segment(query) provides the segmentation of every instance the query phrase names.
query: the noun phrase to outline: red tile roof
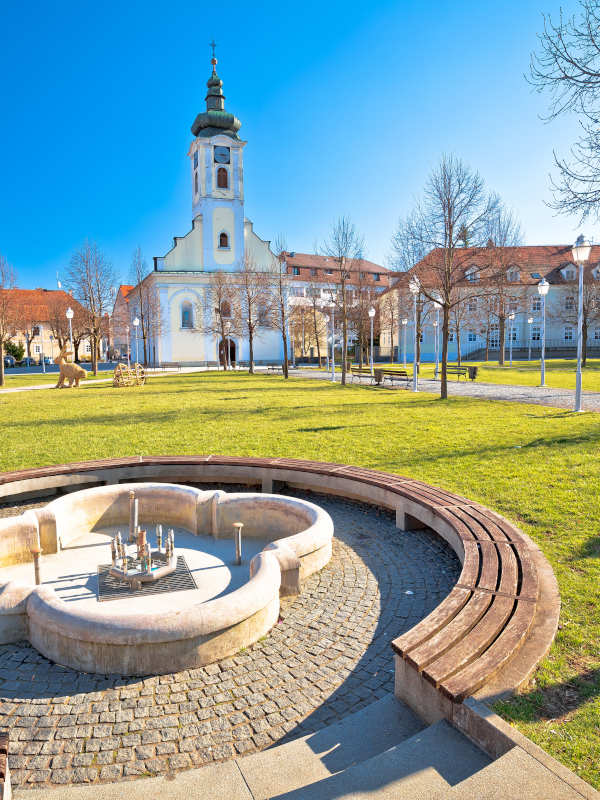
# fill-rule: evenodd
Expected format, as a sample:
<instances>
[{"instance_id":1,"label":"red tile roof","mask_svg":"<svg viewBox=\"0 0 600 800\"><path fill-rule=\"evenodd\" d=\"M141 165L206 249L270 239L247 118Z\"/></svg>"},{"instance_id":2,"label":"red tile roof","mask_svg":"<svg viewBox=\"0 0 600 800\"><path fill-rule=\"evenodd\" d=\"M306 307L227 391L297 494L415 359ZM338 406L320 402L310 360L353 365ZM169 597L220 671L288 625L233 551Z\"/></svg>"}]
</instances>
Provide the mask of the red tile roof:
<instances>
[{"instance_id":1,"label":"red tile roof","mask_svg":"<svg viewBox=\"0 0 600 800\"><path fill-rule=\"evenodd\" d=\"M535 245L504 248L501 257L501 266L508 271L513 269L519 272L519 285L536 285L543 277L551 284L558 284L566 282L560 270L569 265L573 266L571 245ZM499 269L499 262L493 263L489 248L456 248L455 267L465 274L473 267L481 271L481 283L485 283L486 274ZM443 250L438 248L429 253L409 271L401 273L392 283L392 287L401 287L407 284L412 274L417 273L421 281L425 284L435 285L437 278L437 270L441 264ZM594 245L586 269L591 270L596 268L600 261L600 245ZM465 277L464 285L472 285Z\"/></svg>"},{"instance_id":2,"label":"red tile roof","mask_svg":"<svg viewBox=\"0 0 600 800\"><path fill-rule=\"evenodd\" d=\"M284 254L287 266L287 274L293 274L293 268L298 268L300 274L294 275L294 279L305 280L311 280L319 282L337 282L337 274L340 270L335 258L313 254L301 253L292 251ZM361 259L353 262L349 270L351 274L364 273L364 278L370 283L377 283L384 286L389 285L389 276L394 274L384 267L368 260ZM379 281L375 280L374 275L380 275ZM328 269L333 274L327 274Z\"/></svg>"},{"instance_id":3,"label":"red tile roof","mask_svg":"<svg viewBox=\"0 0 600 800\"><path fill-rule=\"evenodd\" d=\"M0 290L9 294L11 299L11 307L17 320L21 319L24 322L44 323L50 321L50 306L58 301L66 307L71 306L76 310L81 308L80 304L69 294L63 290L49 290L41 288L30 290L16 288L12 289Z\"/></svg>"}]
</instances>

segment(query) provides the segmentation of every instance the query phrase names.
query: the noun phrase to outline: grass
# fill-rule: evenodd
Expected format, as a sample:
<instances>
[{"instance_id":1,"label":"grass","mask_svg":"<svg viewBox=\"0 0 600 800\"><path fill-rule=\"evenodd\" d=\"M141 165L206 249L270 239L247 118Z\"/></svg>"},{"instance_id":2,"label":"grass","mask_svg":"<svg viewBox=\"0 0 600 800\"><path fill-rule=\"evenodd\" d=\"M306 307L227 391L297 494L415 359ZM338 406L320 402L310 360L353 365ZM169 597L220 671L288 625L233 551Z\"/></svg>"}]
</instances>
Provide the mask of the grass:
<instances>
[{"instance_id":1,"label":"grass","mask_svg":"<svg viewBox=\"0 0 600 800\"><path fill-rule=\"evenodd\" d=\"M507 358L505 366L501 367L495 362L479 362L463 361L462 366L479 366L476 382L499 384L531 386L540 386L540 361L513 361L513 366L509 367ZM570 360L555 359L546 361L546 387L575 389L576 361ZM600 392L600 359L588 359L587 365L582 372L583 391ZM420 369L420 377L432 379L434 375L434 365L429 363L423 363ZM407 372L412 375L412 363L407 365ZM403 365L393 364L392 367L403 369ZM449 380L456 380L456 376L449 376Z\"/></svg>"},{"instance_id":2,"label":"grass","mask_svg":"<svg viewBox=\"0 0 600 800\"><path fill-rule=\"evenodd\" d=\"M11 374L10 371L5 371L5 383L0 389L6 389L47 384L51 386L55 385L59 376L58 372L18 374ZM112 370L103 370L98 372L98 378L112 377L114 371ZM92 381L95 377L90 370L85 367L88 372L87 382Z\"/></svg>"},{"instance_id":3,"label":"grass","mask_svg":"<svg viewBox=\"0 0 600 800\"><path fill-rule=\"evenodd\" d=\"M442 403L434 394L377 391L367 387L334 385L329 382L227 373L199 373L150 379L144 388L116 389L105 383L82 391L26 393L0 396L0 469L6 470L76 460L144 454L211 453L309 458L355 464L412 476L478 500L512 519L539 544L555 570L562 594L561 628L551 651L525 693L510 702L499 704L498 711L555 757L600 789L600 504L597 497L600 480L600 414L576 414L540 406L454 397Z\"/></svg>"}]
</instances>

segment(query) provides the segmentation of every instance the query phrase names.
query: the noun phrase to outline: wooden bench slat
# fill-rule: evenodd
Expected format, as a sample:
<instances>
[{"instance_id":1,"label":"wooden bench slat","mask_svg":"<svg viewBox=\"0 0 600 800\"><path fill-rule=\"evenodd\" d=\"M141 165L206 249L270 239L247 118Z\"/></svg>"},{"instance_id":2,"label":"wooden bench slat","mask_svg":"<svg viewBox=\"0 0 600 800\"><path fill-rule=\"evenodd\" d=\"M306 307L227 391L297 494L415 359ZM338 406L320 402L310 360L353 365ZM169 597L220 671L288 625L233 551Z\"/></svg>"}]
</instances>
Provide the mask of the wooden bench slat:
<instances>
[{"instance_id":1,"label":"wooden bench slat","mask_svg":"<svg viewBox=\"0 0 600 800\"><path fill-rule=\"evenodd\" d=\"M465 514L486 529L488 535L492 540L504 542L511 541L499 525L478 507L471 505L460 508L459 513L462 519Z\"/></svg>"},{"instance_id":2,"label":"wooden bench slat","mask_svg":"<svg viewBox=\"0 0 600 800\"><path fill-rule=\"evenodd\" d=\"M518 595L518 570L517 557L512 547L509 543L498 542L496 545L500 558L500 565L501 569L500 582L498 586L498 591L505 594Z\"/></svg>"},{"instance_id":3,"label":"wooden bench slat","mask_svg":"<svg viewBox=\"0 0 600 800\"><path fill-rule=\"evenodd\" d=\"M424 643L407 654L406 659L414 668L420 671L430 663L451 648L465 636L479 621L486 612L492 601L493 595L483 592L473 594L467 603L455 617L436 634Z\"/></svg>"},{"instance_id":4,"label":"wooden bench slat","mask_svg":"<svg viewBox=\"0 0 600 800\"><path fill-rule=\"evenodd\" d=\"M481 555L481 562L482 566L480 575L477 581L477 586L487 590L495 591L498 585L500 566L500 561L498 556L498 552L493 542L489 541L480 541L478 545Z\"/></svg>"},{"instance_id":5,"label":"wooden bench slat","mask_svg":"<svg viewBox=\"0 0 600 800\"><path fill-rule=\"evenodd\" d=\"M439 631L442 627L452 620L468 601L471 595L471 591L465 588L455 586L443 601L433 611L410 630L393 640L392 647L398 654L404 656L412 649L424 642Z\"/></svg>"},{"instance_id":6,"label":"wooden bench slat","mask_svg":"<svg viewBox=\"0 0 600 800\"><path fill-rule=\"evenodd\" d=\"M490 680L514 655L524 641L533 621L535 614L535 603L525 600L518 600L515 612L501 634L485 652L474 662L443 682L440 686L441 692L455 702L462 702Z\"/></svg>"},{"instance_id":7,"label":"wooden bench slat","mask_svg":"<svg viewBox=\"0 0 600 800\"><path fill-rule=\"evenodd\" d=\"M468 588L474 588L477 584L477 580L480 572L481 558L481 552L475 541L463 540L464 555L463 560L461 573L458 582Z\"/></svg>"},{"instance_id":8,"label":"wooden bench slat","mask_svg":"<svg viewBox=\"0 0 600 800\"><path fill-rule=\"evenodd\" d=\"M437 687L448 678L470 663L489 647L503 629L514 608L515 600L511 598L496 596L482 618L472 630L449 651L427 666L423 672L426 678Z\"/></svg>"}]
</instances>

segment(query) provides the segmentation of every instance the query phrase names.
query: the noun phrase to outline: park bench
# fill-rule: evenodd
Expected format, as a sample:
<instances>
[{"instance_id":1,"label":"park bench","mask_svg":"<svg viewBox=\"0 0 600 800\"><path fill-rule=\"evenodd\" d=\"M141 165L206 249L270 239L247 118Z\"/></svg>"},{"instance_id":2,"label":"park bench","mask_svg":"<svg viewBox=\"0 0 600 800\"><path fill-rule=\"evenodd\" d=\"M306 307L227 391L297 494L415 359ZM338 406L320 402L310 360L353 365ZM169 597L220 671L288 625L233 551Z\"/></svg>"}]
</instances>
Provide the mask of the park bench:
<instances>
[{"instance_id":1,"label":"park bench","mask_svg":"<svg viewBox=\"0 0 600 800\"><path fill-rule=\"evenodd\" d=\"M177 362L162 362L160 366L164 369L176 369L181 372L181 364Z\"/></svg>"},{"instance_id":2,"label":"park bench","mask_svg":"<svg viewBox=\"0 0 600 800\"><path fill-rule=\"evenodd\" d=\"M465 367L457 365L452 365L448 364L446 369L447 375L457 375L459 381L461 376L464 377L468 376L471 381L475 380L477 376L478 368L477 366L471 366Z\"/></svg>"},{"instance_id":3,"label":"park bench","mask_svg":"<svg viewBox=\"0 0 600 800\"><path fill-rule=\"evenodd\" d=\"M371 372L370 368L358 367L351 367L352 381L356 378L360 381L362 377L370 379L373 383L374 377Z\"/></svg>"},{"instance_id":4,"label":"park bench","mask_svg":"<svg viewBox=\"0 0 600 800\"><path fill-rule=\"evenodd\" d=\"M406 388L408 388L410 378L408 374L405 370L379 369L375 369L375 380L378 385L383 385L386 380L393 384L395 382L404 383Z\"/></svg>"}]
</instances>

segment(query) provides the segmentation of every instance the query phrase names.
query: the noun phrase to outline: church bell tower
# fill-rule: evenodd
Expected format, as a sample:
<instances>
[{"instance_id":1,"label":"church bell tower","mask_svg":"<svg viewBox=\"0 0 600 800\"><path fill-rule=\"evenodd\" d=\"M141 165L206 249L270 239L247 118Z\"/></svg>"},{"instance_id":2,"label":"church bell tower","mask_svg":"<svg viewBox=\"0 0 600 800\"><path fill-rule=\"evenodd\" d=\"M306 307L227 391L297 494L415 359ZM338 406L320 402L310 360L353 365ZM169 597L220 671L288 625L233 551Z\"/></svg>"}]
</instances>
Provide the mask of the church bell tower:
<instances>
[{"instance_id":1,"label":"church bell tower","mask_svg":"<svg viewBox=\"0 0 600 800\"><path fill-rule=\"evenodd\" d=\"M206 110L198 114L191 128L194 138L189 151L191 166L192 194L192 211L195 226L200 216L202 224L203 269L207 271L237 271L244 266L244 195L243 178L243 149L246 143L237 135L242 123L231 113L226 111L223 84L216 71L217 60L214 55L213 42L212 73L207 83Z\"/></svg>"}]
</instances>

